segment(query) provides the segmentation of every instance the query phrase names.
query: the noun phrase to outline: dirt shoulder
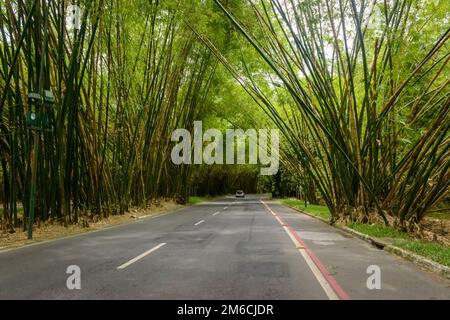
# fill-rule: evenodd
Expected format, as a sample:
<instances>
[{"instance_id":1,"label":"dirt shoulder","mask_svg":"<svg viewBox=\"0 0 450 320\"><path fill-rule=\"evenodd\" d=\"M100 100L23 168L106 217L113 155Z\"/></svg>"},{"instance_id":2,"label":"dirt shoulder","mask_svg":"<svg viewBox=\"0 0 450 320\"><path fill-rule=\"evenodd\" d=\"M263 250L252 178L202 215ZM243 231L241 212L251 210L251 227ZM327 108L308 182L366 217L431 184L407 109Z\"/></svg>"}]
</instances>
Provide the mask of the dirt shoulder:
<instances>
[{"instance_id":1,"label":"dirt shoulder","mask_svg":"<svg viewBox=\"0 0 450 320\"><path fill-rule=\"evenodd\" d=\"M177 204L173 201L161 201L159 205L154 205L148 209L133 208L127 213L123 215L110 216L99 221L95 222L81 223L64 227L63 225L54 223L41 223L39 227L35 226L33 230L33 240L27 240L27 233L22 231L22 229L17 229L15 233L9 233L5 231L0 231L0 250L19 247L34 243L41 242L94 231L108 228L114 226L129 223L141 218L154 217L185 207L186 206Z\"/></svg>"}]
</instances>

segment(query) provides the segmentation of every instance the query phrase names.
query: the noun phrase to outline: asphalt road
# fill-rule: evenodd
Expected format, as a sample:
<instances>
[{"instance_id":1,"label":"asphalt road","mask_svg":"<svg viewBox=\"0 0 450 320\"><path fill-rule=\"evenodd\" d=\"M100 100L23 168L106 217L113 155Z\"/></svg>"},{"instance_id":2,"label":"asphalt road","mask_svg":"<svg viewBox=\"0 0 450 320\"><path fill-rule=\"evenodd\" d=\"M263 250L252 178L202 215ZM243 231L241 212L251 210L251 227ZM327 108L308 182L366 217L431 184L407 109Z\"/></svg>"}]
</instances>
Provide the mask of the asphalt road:
<instances>
[{"instance_id":1,"label":"asphalt road","mask_svg":"<svg viewBox=\"0 0 450 320\"><path fill-rule=\"evenodd\" d=\"M450 299L450 282L440 277L420 269L411 263L383 251L312 218L270 201L261 202L258 196L251 196L244 199L227 198L183 209L176 212L153 218L141 219L136 222L104 230L7 251L0 251L0 299ZM79 266L81 273L81 290L68 290L66 269L72 265ZM380 267L380 289L367 289L368 266Z\"/></svg>"}]
</instances>

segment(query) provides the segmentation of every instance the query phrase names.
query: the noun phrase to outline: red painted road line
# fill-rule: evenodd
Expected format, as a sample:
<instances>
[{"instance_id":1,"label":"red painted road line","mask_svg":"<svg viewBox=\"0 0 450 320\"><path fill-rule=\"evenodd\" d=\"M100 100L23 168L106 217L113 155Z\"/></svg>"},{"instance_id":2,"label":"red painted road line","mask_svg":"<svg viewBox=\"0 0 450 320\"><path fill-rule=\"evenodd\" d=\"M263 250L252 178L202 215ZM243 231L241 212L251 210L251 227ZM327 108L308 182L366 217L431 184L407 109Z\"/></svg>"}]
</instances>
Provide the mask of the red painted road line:
<instances>
[{"instance_id":1,"label":"red painted road line","mask_svg":"<svg viewBox=\"0 0 450 320\"><path fill-rule=\"evenodd\" d=\"M349 296L338 283L334 277L330 273L327 268L323 265L319 259L307 245L303 239L299 235L287 222L271 209L267 204L263 202L263 203L269 210L272 214L280 220L282 226L285 226L289 231L295 238L304 248L306 252L311 259L317 267L328 283L332 288L340 300L350 300Z\"/></svg>"},{"instance_id":2,"label":"red painted road line","mask_svg":"<svg viewBox=\"0 0 450 320\"><path fill-rule=\"evenodd\" d=\"M350 300L350 297L348 295L338 283L334 277L330 273L327 268L323 265L319 259L307 245L294 229L289 225L285 224L291 233L296 239L305 249L305 250L327 281L341 300Z\"/></svg>"}]
</instances>

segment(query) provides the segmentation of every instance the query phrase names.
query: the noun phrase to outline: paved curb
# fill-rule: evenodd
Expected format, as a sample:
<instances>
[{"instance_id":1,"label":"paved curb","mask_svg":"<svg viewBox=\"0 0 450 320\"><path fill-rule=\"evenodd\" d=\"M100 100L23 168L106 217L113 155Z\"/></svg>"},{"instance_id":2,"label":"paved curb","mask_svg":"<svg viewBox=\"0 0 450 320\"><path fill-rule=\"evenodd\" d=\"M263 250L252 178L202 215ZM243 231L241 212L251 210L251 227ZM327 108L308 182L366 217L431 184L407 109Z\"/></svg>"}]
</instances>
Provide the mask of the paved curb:
<instances>
[{"instance_id":1,"label":"paved curb","mask_svg":"<svg viewBox=\"0 0 450 320\"><path fill-rule=\"evenodd\" d=\"M428 259L424 257L411 252L401 248L391 245L384 246L384 250L402 257L428 270L436 273L450 280L450 268Z\"/></svg>"},{"instance_id":2,"label":"paved curb","mask_svg":"<svg viewBox=\"0 0 450 320\"><path fill-rule=\"evenodd\" d=\"M300 209L288 206L290 208L301 213L316 219L352 235L373 245L380 249L384 250L391 253L406 259L412 262L421 267L438 274L450 280L450 267L443 265L424 257L407 250L398 247L390 244L378 238L367 235L352 229L346 226L336 225L331 225L328 220L311 214Z\"/></svg>"}]
</instances>

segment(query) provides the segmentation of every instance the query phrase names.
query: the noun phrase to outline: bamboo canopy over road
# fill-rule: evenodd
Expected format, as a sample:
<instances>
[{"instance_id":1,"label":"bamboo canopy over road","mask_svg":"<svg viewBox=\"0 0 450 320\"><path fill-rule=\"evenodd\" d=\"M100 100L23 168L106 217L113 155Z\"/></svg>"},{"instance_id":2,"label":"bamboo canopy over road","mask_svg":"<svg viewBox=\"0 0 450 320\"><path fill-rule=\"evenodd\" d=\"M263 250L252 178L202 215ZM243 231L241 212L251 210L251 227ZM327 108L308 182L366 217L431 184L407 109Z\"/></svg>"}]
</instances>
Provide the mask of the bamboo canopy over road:
<instances>
[{"instance_id":1,"label":"bamboo canopy over road","mask_svg":"<svg viewBox=\"0 0 450 320\"><path fill-rule=\"evenodd\" d=\"M450 28L439 23L449 17L433 20L436 16L432 1L382 1L326 0L314 1L274 0L246 1L247 10L254 16L254 24L239 20L242 10L234 11L225 5L225 1L214 1L271 70L271 77L278 79L283 90L277 96L287 96L294 108L286 109L277 107L277 99L265 94L261 84L248 69L239 67L226 59L210 42L204 41L269 115L284 134L287 144L284 160L290 169L314 184L329 207L335 220L348 218L367 222L379 216L387 224L391 222L403 229L413 229L429 209L447 194L450 186L450 131L449 48ZM426 33L427 41L416 35ZM404 55L409 52L415 52L413 58ZM416 130L422 133L410 134Z\"/></svg>"},{"instance_id":2,"label":"bamboo canopy over road","mask_svg":"<svg viewBox=\"0 0 450 320\"><path fill-rule=\"evenodd\" d=\"M145 206L160 197L186 199L191 195L217 195L245 188L282 196L294 194L303 200L325 205L330 209L333 223L337 221L388 224L405 231L416 231L430 209L448 210L450 182L450 32L449 23L450 2L443 0L189 0L80 0L75 2L58 0L0 0L0 177L1 225L10 231L26 224L32 202L36 202L34 221L57 221L66 225L78 222L83 215L103 217L126 212L131 206ZM213 127L224 133L228 128L278 128L282 134L279 171L275 177L258 177L254 166L176 166L171 161L171 133L178 128L192 130L196 120L205 120L204 128ZM29 96L38 93L54 102L35 106ZM36 111L43 130L30 127L31 116Z\"/></svg>"},{"instance_id":3,"label":"bamboo canopy over road","mask_svg":"<svg viewBox=\"0 0 450 320\"><path fill-rule=\"evenodd\" d=\"M49 219L62 220L66 224L78 221L81 211L103 216L126 211L130 205L143 205L160 196L188 195L187 184L189 168L172 166L167 160L171 133L175 128L192 126L204 103L217 62L211 58L211 54L183 24L183 9L172 2L150 1L141 2L94 0L79 3L81 10L79 29L70 29L66 20L68 5L65 1L28 0L24 1L2 0L0 4L0 61L0 148L1 174L5 207L4 216L9 229L20 224L16 204L22 201L27 218L30 187L30 153L33 147L32 134L25 122L25 115L31 108L27 99L29 93L38 91L40 86L52 92L56 100L54 106L45 111L50 120L50 128L36 133L42 147L37 156L37 169L36 220L43 221ZM40 61L45 61L42 80L39 76ZM48 37L48 46L42 46L44 37ZM44 16L48 16L48 29L44 24Z\"/></svg>"}]
</instances>

